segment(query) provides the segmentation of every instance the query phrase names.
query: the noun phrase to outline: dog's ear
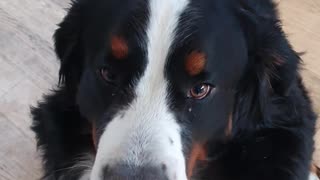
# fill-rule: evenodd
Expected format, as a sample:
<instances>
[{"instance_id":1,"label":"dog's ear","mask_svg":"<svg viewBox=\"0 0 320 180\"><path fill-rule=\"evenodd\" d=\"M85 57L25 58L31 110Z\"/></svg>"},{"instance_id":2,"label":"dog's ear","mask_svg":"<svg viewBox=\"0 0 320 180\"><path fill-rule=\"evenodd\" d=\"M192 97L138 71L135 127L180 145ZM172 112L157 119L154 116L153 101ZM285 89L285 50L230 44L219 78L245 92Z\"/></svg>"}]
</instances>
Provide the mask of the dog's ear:
<instances>
[{"instance_id":1,"label":"dog's ear","mask_svg":"<svg viewBox=\"0 0 320 180\"><path fill-rule=\"evenodd\" d=\"M297 53L293 50L282 29L281 22L279 19L275 4L270 0L235 0L238 4L237 11L238 12L237 17L240 17L241 24L247 41L249 61L247 71L239 85L242 89L242 97L246 97L245 101L250 103L250 105L241 104L248 109L244 111L262 115L267 113L264 112L264 107L271 98L272 97L283 97L288 95L292 86L297 82L298 74L298 70L300 62L300 58Z\"/></svg>"},{"instance_id":2,"label":"dog's ear","mask_svg":"<svg viewBox=\"0 0 320 180\"><path fill-rule=\"evenodd\" d=\"M68 88L75 88L79 82L82 71L82 67L84 62L83 50L83 46L81 43L81 24L83 20L82 15L82 7L83 5L78 2L73 2L70 9L69 9L68 13L60 24L54 35L55 46L55 50L57 55L60 60L59 83L60 85L63 84Z\"/></svg>"}]
</instances>

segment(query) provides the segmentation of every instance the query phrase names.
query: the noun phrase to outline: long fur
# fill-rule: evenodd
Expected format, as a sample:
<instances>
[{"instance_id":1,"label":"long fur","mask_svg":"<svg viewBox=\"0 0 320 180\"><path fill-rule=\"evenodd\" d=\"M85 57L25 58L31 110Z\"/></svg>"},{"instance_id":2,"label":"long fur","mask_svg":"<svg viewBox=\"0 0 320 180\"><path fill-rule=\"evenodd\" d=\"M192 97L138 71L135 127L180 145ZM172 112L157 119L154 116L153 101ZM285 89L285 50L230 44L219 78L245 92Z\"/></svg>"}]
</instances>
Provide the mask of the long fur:
<instances>
[{"instance_id":1,"label":"long fur","mask_svg":"<svg viewBox=\"0 0 320 180\"><path fill-rule=\"evenodd\" d=\"M245 66L245 70L236 86L232 117L232 135L228 141L219 141L215 139L208 142L208 158L199 164L198 176L193 179L238 180L307 180L314 146L313 138L316 116L312 109L312 103L304 86L299 71L301 60L298 54L293 50L281 28L281 24L276 11L276 6L269 0L226 0L233 9L234 14L245 33L248 55L248 62ZM57 55L61 62L60 76L61 86L43 98L37 107L32 109L33 121L32 129L37 134L38 146L42 153L44 165L44 180L68 180L79 179L86 171L90 171L93 163L95 150L92 139L91 120L84 118L80 112L76 99L79 83L86 65L84 52L85 45L81 44L83 38L81 34L85 27L85 13L93 11L96 6L92 6L88 0L80 0L73 3L72 7L55 34L55 44ZM112 7L121 7L111 1L108 5ZM81 164L84 156L85 162Z\"/></svg>"}]
</instances>

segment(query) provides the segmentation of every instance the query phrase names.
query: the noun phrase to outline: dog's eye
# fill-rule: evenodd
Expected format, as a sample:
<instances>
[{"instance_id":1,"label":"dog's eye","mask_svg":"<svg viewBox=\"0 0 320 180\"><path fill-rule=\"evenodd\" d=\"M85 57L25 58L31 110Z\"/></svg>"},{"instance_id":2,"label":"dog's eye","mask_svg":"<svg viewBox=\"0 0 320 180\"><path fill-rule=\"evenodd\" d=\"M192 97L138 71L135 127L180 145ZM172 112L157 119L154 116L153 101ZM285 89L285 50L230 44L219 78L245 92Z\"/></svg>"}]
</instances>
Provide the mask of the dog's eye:
<instances>
[{"instance_id":1,"label":"dog's eye","mask_svg":"<svg viewBox=\"0 0 320 180\"><path fill-rule=\"evenodd\" d=\"M107 70L109 69L106 68L100 68L102 69L98 70L99 74L106 82L110 83L114 83L114 82L116 78L114 74Z\"/></svg>"},{"instance_id":2,"label":"dog's eye","mask_svg":"<svg viewBox=\"0 0 320 180\"><path fill-rule=\"evenodd\" d=\"M190 98L192 98L200 100L206 97L207 97L207 96L210 92L213 87L211 85L207 84L200 84L195 86L190 90L189 94Z\"/></svg>"}]
</instances>

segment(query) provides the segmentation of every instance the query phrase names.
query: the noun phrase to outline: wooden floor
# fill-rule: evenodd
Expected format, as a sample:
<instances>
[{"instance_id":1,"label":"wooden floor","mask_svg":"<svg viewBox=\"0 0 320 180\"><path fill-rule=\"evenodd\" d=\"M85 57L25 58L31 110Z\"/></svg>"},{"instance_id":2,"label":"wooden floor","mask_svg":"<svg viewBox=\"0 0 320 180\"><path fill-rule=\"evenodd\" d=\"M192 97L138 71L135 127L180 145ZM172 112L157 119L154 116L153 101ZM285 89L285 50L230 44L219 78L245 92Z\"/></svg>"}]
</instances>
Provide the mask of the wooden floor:
<instances>
[{"instance_id":1,"label":"wooden floor","mask_svg":"<svg viewBox=\"0 0 320 180\"><path fill-rule=\"evenodd\" d=\"M34 136L29 129L30 123L29 106L34 104L41 97L42 93L46 92L57 84L57 75L58 65L53 51L52 42L52 34L56 28L55 24L59 22L65 13L64 7L68 7L69 0L0 0L0 180L33 180L38 179L41 173L39 157L36 151ZM310 91L317 112L320 113L320 0L278 0L282 18L284 21L284 27L293 45L298 52L308 52L303 57L305 64L303 72L305 82ZM320 148L318 148L315 154L315 159L320 165ZM320 133L315 139L319 139L320 145Z\"/></svg>"}]
</instances>

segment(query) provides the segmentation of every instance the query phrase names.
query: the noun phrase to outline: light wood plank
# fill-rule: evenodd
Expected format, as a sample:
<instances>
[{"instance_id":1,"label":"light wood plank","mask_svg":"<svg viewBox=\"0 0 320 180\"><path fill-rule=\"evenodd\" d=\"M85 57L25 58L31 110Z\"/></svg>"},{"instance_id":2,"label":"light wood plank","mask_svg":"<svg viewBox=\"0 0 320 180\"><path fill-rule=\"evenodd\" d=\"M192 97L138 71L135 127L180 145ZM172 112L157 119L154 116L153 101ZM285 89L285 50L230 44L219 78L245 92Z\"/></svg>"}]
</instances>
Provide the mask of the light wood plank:
<instances>
[{"instance_id":1,"label":"light wood plank","mask_svg":"<svg viewBox=\"0 0 320 180\"><path fill-rule=\"evenodd\" d=\"M40 169L39 158L34 145L34 141L30 140L29 138L25 138L26 136L24 132L16 127L11 120L7 119L4 114L0 113L0 130L1 134L0 139L1 148L0 153L0 180L35 180L39 178L41 173Z\"/></svg>"},{"instance_id":2,"label":"light wood plank","mask_svg":"<svg viewBox=\"0 0 320 180\"><path fill-rule=\"evenodd\" d=\"M320 50L319 52L320 44L320 0L279 0L279 7L281 16L283 20L284 29L293 45L296 51L301 52L305 52L306 54L302 56L304 63L302 74L307 88L309 89L311 98L313 101L315 110L319 115L320 111ZM314 157L315 162L320 166L320 131L318 131L315 137L316 147ZM318 122L318 127L320 127L320 122Z\"/></svg>"},{"instance_id":3,"label":"light wood plank","mask_svg":"<svg viewBox=\"0 0 320 180\"><path fill-rule=\"evenodd\" d=\"M67 7L68 0L44 0L40 1L34 0L4 0L0 2L0 102L0 179L9 180L32 180L39 179L41 172L39 153L36 149L34 134L30 131L31 120L29 112L30 105L34 105L40 98L44 92L48 92L48 89L56 86L57 82L58 66L58 62L54 53L53 48L52 34L57 27L55 26L61 19L65 13L64 7Z\"/></svg>"}]
</instances>

